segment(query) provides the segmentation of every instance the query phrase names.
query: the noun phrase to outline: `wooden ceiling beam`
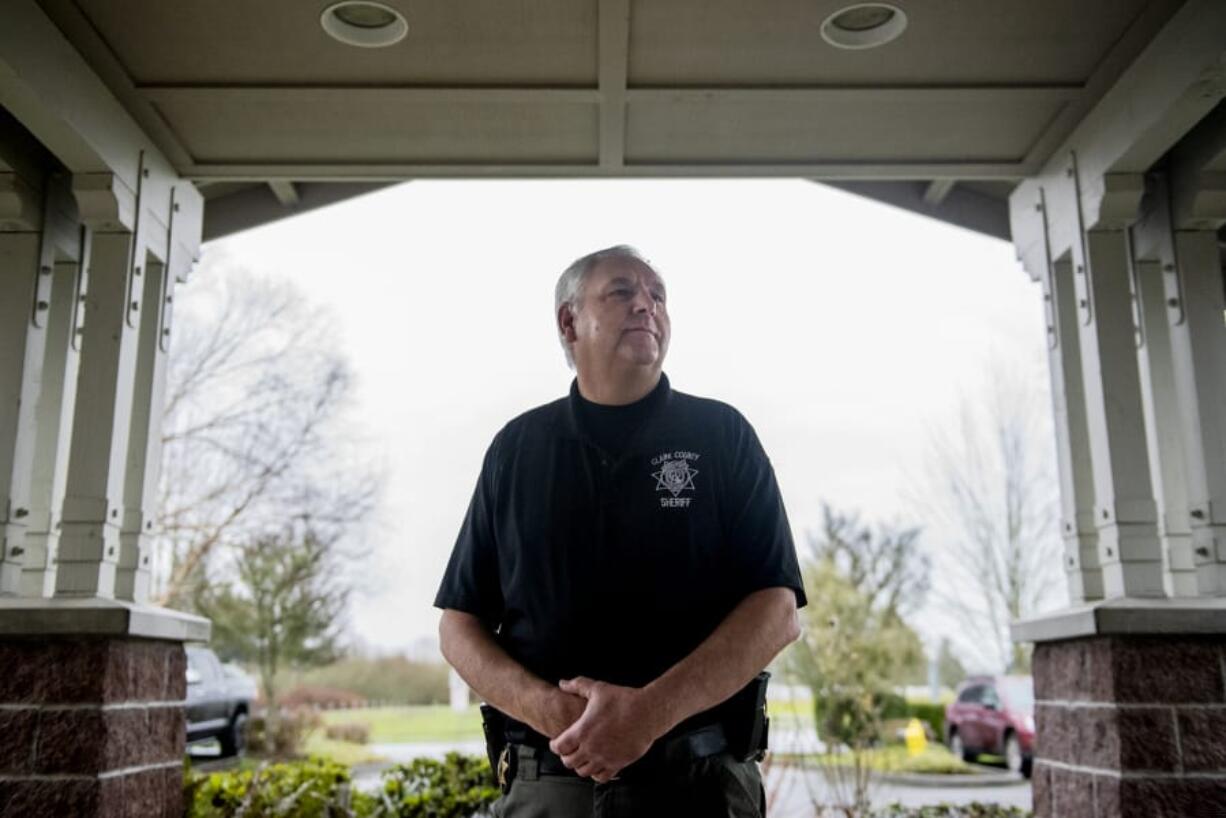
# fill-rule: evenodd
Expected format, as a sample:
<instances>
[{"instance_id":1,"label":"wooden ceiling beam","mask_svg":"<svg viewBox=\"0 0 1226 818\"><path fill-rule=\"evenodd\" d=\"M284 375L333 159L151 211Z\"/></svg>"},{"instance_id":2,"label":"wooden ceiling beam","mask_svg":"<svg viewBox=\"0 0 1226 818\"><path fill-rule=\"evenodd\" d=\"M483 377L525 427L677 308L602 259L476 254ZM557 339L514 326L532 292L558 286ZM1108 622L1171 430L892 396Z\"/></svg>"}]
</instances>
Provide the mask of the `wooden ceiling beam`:
<instances>
[{"instance_id":1,"label":"wooden ceiling beam","mask_svg":"<svg viewBox=\"0 0 1226 818\"><path fill-rule=\"evenodd\" d=\"M292 181L280 179L268 181L268 186L282 206L287 207L293 207L299 204L300 200L299 192Z\"/></svg>"},{"instance_id":2,"label":"wooden ceiling beam","mask_svg":"<svg viewBox=\"0 0 1226 818\"><path fill-rule=\"evenodd\" d=\"M629 52L630 0L599 0L598 84L601 99L599 164L605 168L620 168L625 162L626 105Z\"/></svg>"},{"instance_id":3,"label":"wooden ceiling beam","mask_svg":"<svg viewBox=\"0 0 1226 818\"><path fill-rule=\"evenodd\" d=\"M489 162L423 163L345 163L324 161L313 163L265 161L196 163L186 170L185 175L195 181L267 182L274 179L294 179L300 188L307 181L377 181L392 182L418 178L509 178L532 179L568 177L581 178L804 178L818 180L906 180L926 182L939 177L952 177L961 180L1020 180L1025 174L1021 164L1011 160L989 161L929 161L867 162L845 161L779 162L635 162L616 168L604 168L597 163L553 162L501 162L492 157Z\"/></svg>"},{"instance_id":4,"label":"wooden ceiling beam","mask_svg":"<svg viewBox=\"0 0 1226 818\"><path fill-rule=\"evenodd\" d=\"M923 202L934 207L941 205L956 184L956 180L947 178L933 180L925 189L923 195Z\"/></svg>"},{"instance_id":5,"label":"wooden ceiling beam","mask_svg":"<svg viewBox=\"0 0 1226 818\"><path fill-rule=\"evenodd\" d=\"M194 84L143 84L136 87L149 101L158 104L174 101L193 103L207 98L225 97L255 104L274 101L306 105L326 104L339 99L369 100L373 105L390 99L403 104L441 104L462 103L485 104L528 103L565 103L596 104L601 101L600 90L588 87L436 87L381 85L376 86L318 85L283 86L258 84L232 85Z\"/></svg>"},{"instance_id":6,"label":"wooden ceiling beam","mask_svg":"<svg viewBox=\"0 0 1226 818\"><path fill-rule=\"evenodd\" d=\"M482 103L575 103L598 104L618 95L624 103L774 103L786 105L805 105L866 100L876 104L902 102L926 104L946 102L960 104L1018 104L1028 102L1069 102L1080 97L1082 86L1061 84L988 87L972 85L851 87L847 86L744 87L626 87L623 65L619 83L602 79L600 87L470 87L303 85L142 84L135 88L156 104L173 101L187 102L222 97L255 103L271 100L301 104L321 104L340 98L368 97L373 101L388 99L411 104ZM624 141L624 106L619 114L616 108L610 113L621 120L623 131L609 134Z\"/></svg>"}]
</instances>

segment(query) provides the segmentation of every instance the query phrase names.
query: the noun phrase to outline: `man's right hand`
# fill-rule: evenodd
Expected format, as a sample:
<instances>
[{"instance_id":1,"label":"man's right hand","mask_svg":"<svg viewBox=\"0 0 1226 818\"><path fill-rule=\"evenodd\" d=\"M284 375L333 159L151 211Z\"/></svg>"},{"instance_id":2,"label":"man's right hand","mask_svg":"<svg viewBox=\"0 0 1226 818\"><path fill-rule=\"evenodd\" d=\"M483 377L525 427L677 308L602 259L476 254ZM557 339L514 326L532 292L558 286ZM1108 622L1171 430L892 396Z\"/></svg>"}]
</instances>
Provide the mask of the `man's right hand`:
<instances>
[{"instance_id":1,"label":"man's right hand","mask_svg":"<svg viewBox=\"0 0 1226 818\"><path fill-rule=\"evenodd\" d=\"M579 696L567 693L555 687L551 687L548 691L543 691L535 709L534 719L530 726L550 739L557 737L572 725L582 716L587 704L586 700Z\"/></svg>"}]
</instances>

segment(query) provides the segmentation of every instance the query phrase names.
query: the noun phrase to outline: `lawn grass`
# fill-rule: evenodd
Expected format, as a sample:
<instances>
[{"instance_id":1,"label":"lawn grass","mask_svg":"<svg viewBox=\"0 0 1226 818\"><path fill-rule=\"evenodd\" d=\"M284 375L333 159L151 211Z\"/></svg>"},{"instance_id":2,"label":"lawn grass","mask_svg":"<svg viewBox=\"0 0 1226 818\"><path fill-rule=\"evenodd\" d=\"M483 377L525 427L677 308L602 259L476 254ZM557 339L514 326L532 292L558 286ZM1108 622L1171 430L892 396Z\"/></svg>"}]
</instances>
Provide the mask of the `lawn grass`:
<instances>
[{"instance_id":1,"label":"lawn grass","mask_svg":"<svg viewBox=\"0 0 1226 818\"><path fill-rule=\"evenodd\" d=\"M913 773L955 775L974 775L978 771L940 745L930 744L924 751L916 755L910 755L904 746L894 745L866 751L863 762L870 768L880 773ZM851 767L855 762L850 751L825 755L806 754L800 758L785 754L776 757L785 763L796 762L821 767Z\"/></svg>"},{"instance_id":2,"label":"lawn grass","mask_svg":"<svg viewBox=\"0 0 1226 818\"><path fill-rule=\"evenodd\" d=\"M885 757L883 771L897 772L960 775L975 774L976 770L960 758L949 752L944 746L930 743L925 750L915 755L908 754L905 747L886 747L882 752L889 754ZM896 765L891 769L888 765Z\"/></svg>"},{"instance_id":3,"label":"lawn grass","mask_svg":"<svg viewBox=\"0 0 1226 818\"><path fill-rule=\"evenodd\" d=\"M403 743L482 739L480 714L477 706L472 706L463 711L454 711L447 705L427 705L423 706L403 706L324 711L320 714L325 724L356 723L367 725L371 730L370 741L376 743ZM812 702L783 702L768 703L768 714L781 725L796 726L811 725L813 721Z\"/></svg>"},{"instance_id":4,"label":"lawn grass","mask_svg":"<svg viewBox=\"0 0 1226 818\"><path fill-rule=\"evenodd\" d=\"M326 711L320 714L325 725L348 723L365 724L370 730L370 743L404 743L479 740L483 736L478 706L472 706L463 711L454 711L447 705L426 705Z\"/></svg>"},{"instance_id":5,"label":"lawn grass","mask_svg":"<svg viewBox=\"0 0 1226 818\"><path fill-rule=\"evenodd\" d=\"M811 699L804 700L768 700L767 705L768 716L780 724L800 726L801 725L812 725L814 721L814 705Z\"/></svg>"},{"instance_id":6,"label":"lawn grass","mask_svg":"<svg viewBox=\"0 0 1226 818\"><path fill-rule=\"evenodd\" d=\"M351 742L329 739L324 735L322 730L315 730L305 740L302 751L305 755L322 757L350 767L354 765L379 762L385 759L372 751L368 746Z\"/></svg>"},{"instance_id":7,"label":"lawn grass","mask_svg":"<svg viewBox=\"0 0 1226 818\"><path fill-rule=\"evenodd\" d=\"M478 740L482 738L481 718L477 706L472 706L463 711L454 711L447 705L428 705L369 708L325 711L321 713L324 724L358 723L366 725L370 730L370 742L375 743L403 743ZM770 702L768 709L771 718L780 725L797 726L810 725L814 722L810 702Z\"/></svg>"}]
</instances>

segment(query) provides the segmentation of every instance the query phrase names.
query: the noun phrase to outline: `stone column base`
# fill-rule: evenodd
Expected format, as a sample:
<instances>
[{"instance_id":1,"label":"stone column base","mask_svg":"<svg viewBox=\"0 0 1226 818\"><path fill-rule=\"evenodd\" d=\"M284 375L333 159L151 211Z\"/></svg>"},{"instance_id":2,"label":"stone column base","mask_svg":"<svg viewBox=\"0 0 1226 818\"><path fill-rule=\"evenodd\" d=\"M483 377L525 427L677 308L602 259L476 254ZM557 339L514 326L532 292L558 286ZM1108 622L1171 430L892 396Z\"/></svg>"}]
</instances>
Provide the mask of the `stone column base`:
<instances>
[{"instance_id":1,"label":"stone column base","mask_svg":"<svg viewBox=\"0 0 1226 818\"><path fill-rule=\"evenodd\" d=\"M208 621L174 612L103 600L20 600L0 599L0 814L36 818L44 816L148 816L178 818L183 814L183 763L185 747L186 660L183 641L208 638Z\"/></svg>"},{"instance_id":2,"label":"stone column base","mask_svg":"<svg viewBox=\"0 0 1226 818\"><path fill-rule=\"evenodd\" d=\"M1145 601L1118 600L1014 625L1014 639L1036 642L1033 665L1036 700L1037 745L1033 776L1035 818L1219 818L1226 815L1226 630L1214 632L1226 616L1226 600Z\"/></svg>"}]
</instances>

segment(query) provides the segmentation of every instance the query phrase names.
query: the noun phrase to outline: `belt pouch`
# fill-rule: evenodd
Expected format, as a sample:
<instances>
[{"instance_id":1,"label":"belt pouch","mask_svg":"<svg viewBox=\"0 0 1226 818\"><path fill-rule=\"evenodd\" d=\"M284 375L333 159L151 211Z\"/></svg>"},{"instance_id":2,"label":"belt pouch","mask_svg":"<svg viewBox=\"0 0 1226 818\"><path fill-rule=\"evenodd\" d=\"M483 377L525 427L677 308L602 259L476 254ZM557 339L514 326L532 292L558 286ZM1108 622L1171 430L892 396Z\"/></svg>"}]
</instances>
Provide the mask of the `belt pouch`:
<instances>
[{"instance_id":1,"label":"belt pouch","mask_svg":"<svg viewBox=\"0 0 1226 818\"><path fill-rule=\"evenodd\" d=\"M504 757L504 751L507 746L506 730L507 722L506 716L496 709L483 703L480 708L487 755L492 774L497 782L499 775L499 765Z\"/></svg>"},{"instance_id":2,"label":"belt pouch","mask_svg":"<svg viewBox=\"0 0 1226 818\"><path fill-rule=\"evenodd\" d=\"M762 672L719 708L724 712L724 720L730 751L734 757L741 761L760 760L764 755L767 744L769 721L766 714L766 696L770 673Z\"/></svg>"}]
</instances>

